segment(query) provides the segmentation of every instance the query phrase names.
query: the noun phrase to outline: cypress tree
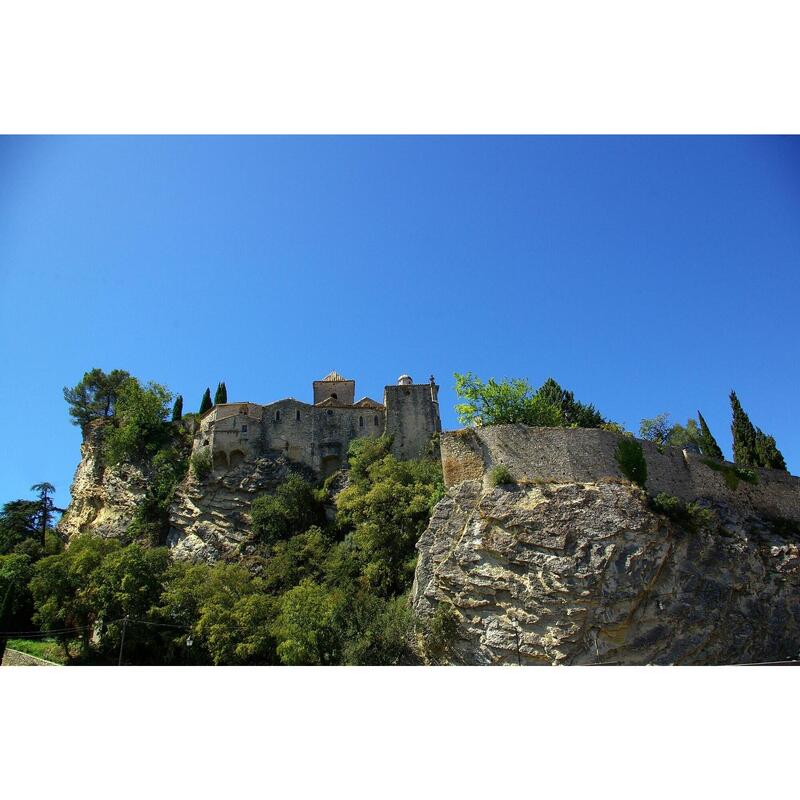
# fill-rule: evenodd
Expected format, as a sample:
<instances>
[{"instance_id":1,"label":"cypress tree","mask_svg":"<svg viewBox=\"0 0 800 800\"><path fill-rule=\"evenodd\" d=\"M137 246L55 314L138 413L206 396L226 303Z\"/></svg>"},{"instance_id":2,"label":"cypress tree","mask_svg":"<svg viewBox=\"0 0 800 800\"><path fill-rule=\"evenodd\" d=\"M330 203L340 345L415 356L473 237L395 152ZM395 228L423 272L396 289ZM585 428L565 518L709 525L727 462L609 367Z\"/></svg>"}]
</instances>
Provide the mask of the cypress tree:
<instances>
[{"instance_id":1,"label":"cypress tree","mask_svg":"<svg viewBox=\"0 0 800 800\"><path fill-rule=\"evenodd\" d=\"M215 393L214 402L215 405L219 404L223 404L227 403L227 390L224 382L219 383Z\"/></svg>"},{"instance_id":2,"label":"cypress tree","mask_svg":"<svg viewBox=\"0 0 800 800\"><path fill-rule=\"evenodd\" d=\"M755 447L759 465L767 468L787 471L785 461L780 451L778 449L774 437L764 434L760 429L756 428L756 434Z\"/></svg>"},{"instance_id":3,"label":"cypress tree","mask_svg":"<svg viewBox=\"0 0 800 800\"><path fill-rule=\"evenodd\" d=\"M202 398L199 412L201 415L212 408L213 405L210 394L210 388L207 387L204 394Z\"/></svg>"},{"instance_id":4,"label":"cypress tree","mask_svg":"<svg viewBox=\"0 0 800 800\"><path fill-rule=\"evenodd\" d=\"M698 409L698 417L700 425L700 439L699 443L701 451L705 456L720 460L724 460L724 456L716 441L710 431L705 420Z\"/></svg>"},{"instance_id":5,"label":"cypress tree","mask_svg":"<svg viewBox=\"0 0 800 800\"><path fill-rule=\"evenodd\" d=\"M181 395L178 395L175 401L172 412L172 422L179 421L183 418L182 417L183 399Z\"/></svg>"},{"instance_id":6,"label":"cypress tree","mask_svg":"<svg viewBox=\"0 0 800 800\"><path fill-rule=\"evenodd\" d=\"M756 450L756 431L749 418L742 408L734 391L731 391L730 396L732 411L732 425L734 462L739 465L748 467L759 466L759 459Z\"/></svg>"}]
</instances>

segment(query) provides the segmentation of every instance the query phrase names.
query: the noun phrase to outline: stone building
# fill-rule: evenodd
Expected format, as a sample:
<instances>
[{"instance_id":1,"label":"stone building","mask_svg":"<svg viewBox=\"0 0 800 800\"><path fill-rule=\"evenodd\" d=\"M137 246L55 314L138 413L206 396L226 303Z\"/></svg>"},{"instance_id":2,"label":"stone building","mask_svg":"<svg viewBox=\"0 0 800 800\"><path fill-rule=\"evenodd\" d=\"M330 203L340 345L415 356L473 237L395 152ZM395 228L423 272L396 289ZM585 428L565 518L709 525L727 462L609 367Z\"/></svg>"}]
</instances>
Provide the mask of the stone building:
<instances>
[{"instance_id":1,"label":"stone building","mask_svg":"<svg viewBox=\"0 0 800 800\"><path fill-rule=\"evenodd\" d=\"M347 379L333 371L323 379L313 382L313 404L289 398L264 405L247 402L218 404L202 415L192 452L208 451L211 456L214 472L223 473L250 459L272 454L281 454L293 461L306 465L325 478L345 465L349 444L354 439L388 434L393 437L392 452L399 458L417 458L427 452L432 435L441 430L437 387L432 375L429 383L415 384L409 375L402 375L394 386L386 386L382 403L367 397L355 401L355 381Z\"/></svg>"}]
</instances>

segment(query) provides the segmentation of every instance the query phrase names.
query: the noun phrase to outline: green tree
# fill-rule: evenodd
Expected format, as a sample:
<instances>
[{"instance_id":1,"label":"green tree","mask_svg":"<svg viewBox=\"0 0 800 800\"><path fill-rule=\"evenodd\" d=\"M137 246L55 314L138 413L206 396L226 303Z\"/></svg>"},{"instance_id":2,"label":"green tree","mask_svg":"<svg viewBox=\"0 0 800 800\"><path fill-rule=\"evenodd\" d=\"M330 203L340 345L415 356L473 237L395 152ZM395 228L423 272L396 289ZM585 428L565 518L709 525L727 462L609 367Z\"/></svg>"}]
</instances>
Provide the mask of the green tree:
<instances>
[{"instance_id":1,"label":"green tree","mask_svg":"<svg viewBox=\"0 0 800 800\"><path fill-rule=\"evenodd\" d=\"M183 400L182 395L177 395L174 405L173 404L172 416L171 418L173 422L179 421L182 419L183 409Z\"/></svg>"},{"instance_id":2,"label":"green tree","mask_svg":"<svg viewBox=\"0 0 800 800\"><path fill-rule=\"evenodd\" d=\"M207 387L203 395L200 406L199 413L201 416L213 407L210 392L210 388Z\"/></svg>"},{"instance_id":3,"label":"green tree","mask_svg":"<svg viewBox=\"0 0 800 800\"><path fill-rule=\"evenodd\" d=\"M265 544L272 544L281 539L286 539L309 528L313 525L324 524L323 495L299 475L293 473L277 489L275 495L263 495L256 498L251 505L251 519L253 533Z\"/></svg>"},{"instance_id":4,"label":"green tree","mask_svg":"<svg viewBox=\"0 0 800 800\"><path fill-rule=\"evenodd\" d=\"M64 387L63 391L64 397L69 406L69 412L73 423L82 427L94 419L110 417L114 415L115 407L121 387L130 376L128 372L121 370L114 370L107 374L101 369L95 368L90 371L86 372L80 382L72 388Z\"/></svg>"},{"instance_id":5,"label":"green tree","mask_svg":"<svg viewBox=\"0 0 800 800\"><path fill-rule=\"evenodd\" d=\"M568 427L593 428L601 427L607 422L592 404L587 405L575 400L573 392L563 389L553 378L549 378L537 391L536 395L546 402L560 409L564 425Z\"/></svg>"},{"instance_id":6,"label":"green tree","mask_svg":"<svg viewBox=\"0 0 800 800\"><path fill-rule=\"evenodd\" d=\"M2 659L8 637L5 632L24 630L29 626L32 609L32 601L28 585L32 574L31 558L20 554L0 555L0 662Z\"/></svg>"},{"instance_id":7,"label":"green tree","mask_svg":"<svg viewBox=\"0 0 800 800\"><path fill-rule=\"evenodd\" d=\"M623 436L618 443L614 456L624 476L634 483L643 488L647 480L647 466L641 445L634 437Z\"/></svg>"},{"instance_id":8,"label":"green tree","mask_svg":"<svg viewBox=\"0 0 800 800\"><path fill-rule=\"evenodd\" d=\"M276 541L264 565L262 573L266 588L272 592L281 593L300 583L305 577L320 582L325 574L326 562L331 545L331 541L320 526L314 525L307 530L284 541Z\"/></svg>"},{"instance_id":9,"label":"green tree","mask_svg":"<svg viewBox=\"0 0 800 800\"><path fill-rule=\"evenodd\" d=\"M733 448L734 462L738 465L747 467L760 466L759 457L756 448L756 431L748 416L742 407L736 395L735 391L731 391L730 396L732 411L732 422Z\"/></svg>"},{"instance_id":10,"label":"green tree","mask_svg":"<svg viewBox=\"0 0 800 800\"><path fill-rule=\"evenodd\" d=\"M337 590L330 590L306 578L297 586L285 593L281 598L279 614L272 628L277 643L277 653L282 663L289 665L325 665L339 663L339 637L336 625L337 608L341 600Z\"/></svg>"},{"instance_id":11,"label":"green tree","mask_svg":"<svg viewBox=\"0 0 800 800\"><path fill-rule=\"evenodd\" d=\"M499 382L491 378L485 383L471 372L463 374L455 373L456 385L456 392L464 402L457 404L455 408L461 424L473 426L519 423L534 426L563 426L564 420L561 408L535 392L526 380L518 379L506 379Z\"/></svg>"},{"instance_id":12,"label":"green tree","mask_svg":"<svg viewBox=\"0 0 800 800\"><path fill-rule=\"evenodd\" d=\"M756 427L755 449L758 462L762 467L787 471L786 463L781 453L778 449L774 438L764 433Z\"/></svg>"},{"instance_id":13,"label":"green tree","mask_svg":"<svg viewBox=\"0 0 800 800\"><path fill-rule=\"evenodd\" d=\"M145 461L151 458L170 441L173 433L171 426L166 422L172 394L164 387L151 381L145 388L136 378L129 378L120 389L117 401L114 425L105 434L104 453L107 464L115 464L125 461Z\"/></svg>"},{"instance_id":14,"label":"green tree","mask_svg":"<svg viewBox=\"0 0 800 800\"><path fill-rule=\"evenodd\" d=\"M39 503L35 501L20 499L7 502L0 513L0 555L8 554L27 539L37 540L39 533Z\"/></svg>"},{"instance_id":15,"label":"green tree","mask_svg":"<svg viewBox=\"0 0 800 800\"><path fill-rule=\"evenodd\" d=\"M183 631L190 631L194 641L191 649L195 660L201 659L200 653L212 664L272 664L277 662L274 639L270 629L277 614L278 600L266 593L263 581L253 575L241 564L218 563L212 566L204 564L174 564L170 569L158 612L160 618ZM178 638L185 652L186 633L182 632Z\"/></svg>"},{"instance_id":16,"label":"green tree","mask_svg":"<svg viewBox=\"0 0 800 800\"><path fill-rule=\"evenodd\" d=\"M703 416L698 409L698 418L700 426L700 437L699 444L701 451L705 456L719 460L724 460L724 456L715 439L711 433L709 428Z\"/></svg>"},{"instance_id":17,"label":"green tree","mask_svg":"<svg viewBox=\"0 0 800 800\"><path fill-rule=\"evenodd\" d=\"M54 512L63 510L57 508L54 504L51 495L55 493L55 488L50 482L43 482L32 485L31 490L37 493L38 497L38 524L41 540L41 544L44 548L46 537L46 533L49 527L52 516Z\"/></svg>"},{"instance_id":18,"label":"green tree","mask_svg":"<svg viewBox=\"0 0 800 800\"><path fill-rule=\"evenodd\" d=\"M91 574L88 588L91 593L94 614L100 626L100 645L103 652L116 654L119 650L124 618L128 617L133 621L126 624L124 654L126 661L141 664L161 660L160 646L164 629L147 623L152 620L151 611L159 602L166 573L170 563L169 552L164 548L145 548L135 543L108 553Z\"/></svg>"},{"instance_id":19,"label":"green tree","mask_svg":"<svg viewBox=\"0 0 800 800\"><path fill-rule=\"evenodd\" d=\"M214 405L223 404L227 403L227 390L224 382L219 383L215 393L214 401Z\"/></svg>"},{"instance_id":20,"label":"green tree","mask_svg":"<svg viewBox=\"0 0 800 800\"><path fill-rule=\"evenodd\" d=\"M52 631L55 637L61 641L67 656L69 639L81 637L83 655L88 654L92 628L97 619L96 582L93 575L101 566L105 557L121 548L120 541L91 536L81 536L73 540L69 548L62 553L44 558L34 565L33 574L30 584L35 610L33 621L44 631Z\"/></svg>"}]
</instances>

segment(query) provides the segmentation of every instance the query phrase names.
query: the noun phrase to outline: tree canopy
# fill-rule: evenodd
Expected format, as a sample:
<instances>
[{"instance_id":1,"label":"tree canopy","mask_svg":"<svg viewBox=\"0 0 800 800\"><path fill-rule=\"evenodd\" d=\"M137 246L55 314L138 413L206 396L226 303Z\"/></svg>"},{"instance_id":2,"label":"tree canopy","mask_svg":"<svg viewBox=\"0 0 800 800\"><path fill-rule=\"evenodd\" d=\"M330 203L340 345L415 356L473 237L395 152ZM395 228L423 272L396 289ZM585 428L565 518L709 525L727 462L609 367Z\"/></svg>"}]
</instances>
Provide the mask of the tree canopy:
<instances>
[{"instance_id":1,"label":"tree canopy","mask_svg":"<svg viewBox=\"0 0 800 800\"><path fill-rule=\"evenodd\" d=\"M65 386L63 390L64 397L69 406L69 411L73 424L84 426L93 419L113 417L121 387L130 376L128 372L121 370L113 370L109 373L105 373L102 369L95 368L85 373L79 384L71 388Z\"/></svg>"}]
</instances>

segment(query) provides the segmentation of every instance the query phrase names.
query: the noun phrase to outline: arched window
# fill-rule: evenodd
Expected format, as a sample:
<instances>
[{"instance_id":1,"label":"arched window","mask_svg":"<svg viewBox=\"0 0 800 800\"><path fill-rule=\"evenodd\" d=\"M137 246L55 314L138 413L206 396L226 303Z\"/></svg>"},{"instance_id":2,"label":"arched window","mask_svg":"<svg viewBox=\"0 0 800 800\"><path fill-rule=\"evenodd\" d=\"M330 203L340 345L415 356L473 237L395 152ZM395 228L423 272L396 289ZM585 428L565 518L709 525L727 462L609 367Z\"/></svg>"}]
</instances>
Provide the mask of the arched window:
<instances>
[{"instance_id":1,"label":"arched window","mask_svg":"<svg viewBox=\"0 0 800 800\"><path fill-rule=\"evenodd\" d=\"M374 417L374 425L377 427L379 424L379 418L376 414Z\"/></svg>"},{"instance_id":2,"label":"arched window","mask_svg":"<svg viewBox=\"0 0 800 800\"><path fill-rule=\"evenodd\" d=\"M296 409L296 421L300 421L301 416L300 414L300 410L298 409Z\"/></svg>"},{"instance_id":3,"label":"arched window","mask_svg":"<svg viewBox=\"0 0 800 800\"><path fill-rule=\"evenodd\" d=\"M338 399L338 397L337 393L331 393L330 397L334 399Z\"/></svg>"},{"instance_id":4,"label":"arched window","mask_svg":"<svg viewBox=\"0 0 800 800\"><path fill-rule=\"evenodd\" d=\"M360 416L359 419L359 427L362 428L364 427L364 420L363 416Z\"/></svg>"},{"instance_id":5,"label":"arched window","mask_svg":"<svg viewBox=\"0 0 800 800\"><path fill-rule=\"evenodd\" d=\"M275 414L275 422L280 422L280 409L276 409Z\"/></svg>"}]
</instances>

